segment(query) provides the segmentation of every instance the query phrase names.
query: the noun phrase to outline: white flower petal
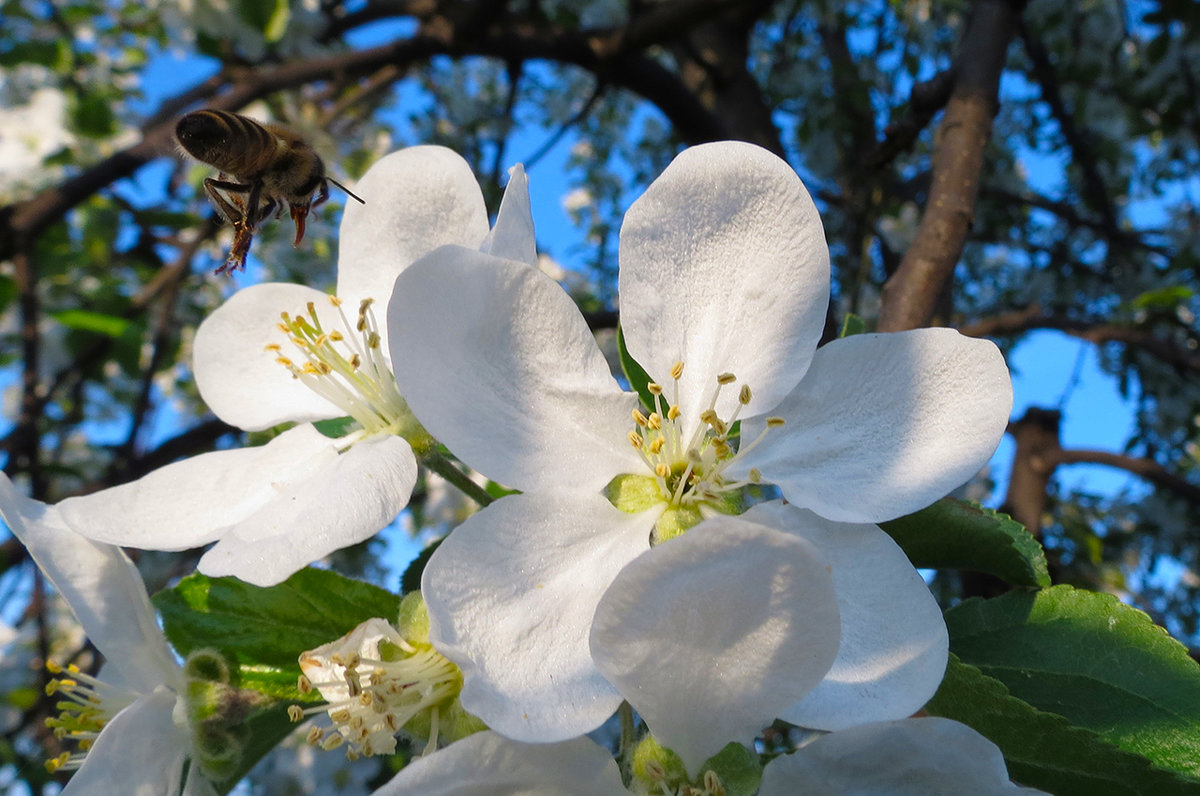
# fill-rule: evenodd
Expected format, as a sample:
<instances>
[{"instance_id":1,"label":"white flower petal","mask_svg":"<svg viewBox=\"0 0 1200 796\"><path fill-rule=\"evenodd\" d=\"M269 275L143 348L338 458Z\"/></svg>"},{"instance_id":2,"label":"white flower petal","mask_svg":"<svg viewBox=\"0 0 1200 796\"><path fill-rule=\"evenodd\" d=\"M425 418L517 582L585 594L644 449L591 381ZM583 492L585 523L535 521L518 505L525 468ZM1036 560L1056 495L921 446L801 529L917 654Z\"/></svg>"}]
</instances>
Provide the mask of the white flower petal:
<instances>
[{"instance_id":1,"label":"white flower petal","mask_svg":"<svg viewBox=\"0 0 1200 796\"><path fill-rule=\"evenodd\" d=\"M376 162L356 185L354 191L365 200L365 205L348 199L340 228L337 295L355 309L363 298L373 298L382 305L391 294L395 278L404 268L443 244L455 244L478 248L488 231L488 218L482 195L469 164L455 152L440 146L416 146L394 152Z\"/></svg>"},{"instance_id":2,"label":"white flower petal","mask_svg":"<svg viewBox=\"0 0 1200 796\"><path fill-rule=\"evenodd\" d=\"M585 737L552 744L529 744L510 740L494 732L486 731L472 735L430 755L412 761L385 785L374 792L373 796L489 796L493 794L506 794L512 796L629 796L622 785L619 769L609 752Z\"/></svg>"},{"instance_id":3,"label":"white flower petal","mask_svg":"<svg viewBox=\"0 0 1200 796\"><path fill-rule=\"evenodd\" d=\"M97 541L152 550L183 550L207 544L276 499L294 484L303 482L338 457L334 442L309 425L300 425L281 434L264 446L217 451L203 454L164 466L135 481L88 495L67 499L58 504L65 521L74 531Z\"/></svg>"},{"instance_id":4,"label":"white flower petal","mask_svg":"<svg viewBox=\"0 0 1200 796\"><path fill-rule=\"evenodd\" d=\"M991 342L966 337L951 329L922 329L900 333L856 335L829 343L818 351L804 379L773 413L786 419L785 427L772 429L761 444L741 459L731 471L743 474L758 466L765 480L777 484L789 502L810 509L830 519L852 522L882 522L923 508L968 480L989 460L1004 432L1012 402L1011 382L1002 355ZM742 440L754 440L764 425L758 418L743 424Z\"/></svg>"},{"instance_id":5,"label":"white flower petal","mask_svg":"<svg viewBox=\"0 0 1200 796\"><path fill-rule=\"evenodd\" d=\"M368 539L392 522L408 502L417 474L417 465L409 444L400 437L387 435L366 438L306 476L275 486L276 493L255 512L224 532L215 546L204 554L198 565L199 571L211 577L231 575L258 586L274 586L295 572L334 551Z\"/></svg>"},{"instance_id":6,"label":"white flower petal","mask_svg":"<svg viewBox=\"0 0 1200 796\"><path fill-rule=\"evenodd\" d=\"M528 191L528 177L522 165L518 164L509 169L510 178L505 190L495 224L484 240L480 250L493 256L537 266L536 241Z\"/></svg>"},{"instance_id":7,"label":"white flower petal","mask_svg":"<svg viewBox=\"0 0 1200 796\"><path fill-rule=\"evenodd\" d=\"M463 707L499 732L518 740L543 742L563 740L596 728L614 712L622 698L594 667L588 647L588 635L597 601L623 566L649 547L649 534L655 518L652 514L631 515L620 512L600 496L584 493L518 494L498 500L454 530L431 558L423 574L422 589L430 617L430 638L436 649L462 669L465 684L460 697Z\"/></svg>"},{"instance_id":8,"label":"white flower petal","mask_svg":"<svg viewBox=\"0 0 1200 796\"><path fill-rule=\"evenodd\" d=\"M158 684L182 686L182 673L167 646L142 580L136 568L118 547L96 543L73 532L62 519L58 508L25 497L18 492L7 476L0 473L0 515L13 533L27 548L33 560L67 602L89 638L117 671L120 680L136 688L149 689Z\"/></svg>"},{"instance_id":9,"label":"white flower petal","mask_svg":"<svg viewBox=\"0 0 1200 796\"><path fill-rule=\"evenodd\" d=\"M717 517L635 559L621 571L598 604L590 645L597 667L641 715L658 741L677 753L694 776L700 764L733 740L749 745L785 706L797 702L820 682L837 655L839 632L838 611L828 565L813 545L793 535L731 517Z\"/></svg>"},{"instance_id":10,"label":"white flower petal","mask_svg":"<svg viewBox=\"0 0 1200 796\"><path fill-rule=\"evenodd\" d=\"M841 641L836 660L820 684L803 701L778 715L787 721L815 729L836 730L858 724L907 717L921 708L940 686L948 655L948 637L942 614L926 584L894 541L876 526L835 523L812 513L777 501L750 508L743 518L794 534L812 543L831 565L841 622Z\"/></svg>"},{"instance_id":11,"label":"white flower petal","mask_svg":"<svg viewBox=\"0 0 1200 796\"><path fill-rule=\"evenodd\" d=\"M190 750L190 739L186 726L176 726L173 717L177 696L163 687L140 698L116 715L104 728L89 751L81 768L74 774L63 792L63 796L89 796L93 794L121 794L125 796L160 796L179 793L184 761Z\"/></svg>"},{"instance_id":12,"label":"white flower petal","mask_svg":"<svg viewBox=\"0 0 1200 796\"><path fill-rule=\"evenodd\" d=\"M869 796L997 796L1034 795L1042 792L1010 783L1001 750L968 726L943 718L929 717L867 725L831 733L789 755L775 759L765 767L759 796Z\"/></svg>"},{"instance_id":13,"label":"white flower petal","mask_svg":"<svg viewBox=\"0 0 1200 796\"><path fill-rule=\"evenodd\" d=\"M706 406L718 374L731 371L755 393L746 416L771 410L803 376L822 332L829 298L829 256L820 218L804 186L788 164L762 148L739 142L721 142L688 148L682 152L626 213L620 236L620 275L621 321L629 351L654 379L666 385L670 368L679 359L685 366L679 389L683 416L694 419ZM737 389L726 389L716 407L719 415L726 418L736 404Z\"/></svg>"},{"instance_id":14,"label":"white flower petal","mask_svg":"<svg viewBox=\"0 0 1200 796\"><path fill-rule=\"evenodd\" d=\"M388 312L394 371L410 407L426 429L473 468L506 485L527 491L545 488L601 489L618 473L644 471L644 466L627 440L637 396L622 391L574 303L558 284L533 267L458 247L444 247L404 272L398 279Z\"/></svg>"},{"instance_id":15,"label":"white flower petal","mask_svg":"<svg viewBox=\"0 0 1200 796\"><path fill-rule=\"evenodd\" d=\"M264 349L267 344L281 344L283 356L296 358L296 352L287 335L279 329L281 312L304 313L307 302L313 302L323 322L332 322L336 317L326 294L306 286L287 283L267 283L247 287L237 292L199 325L193 345L193 366L197 387L208 406L222 420L246 430L261 430L289 421L307 421L343 416L345 412L318 395L275 360L280 354Z\"/></svg>"}]
</instances>

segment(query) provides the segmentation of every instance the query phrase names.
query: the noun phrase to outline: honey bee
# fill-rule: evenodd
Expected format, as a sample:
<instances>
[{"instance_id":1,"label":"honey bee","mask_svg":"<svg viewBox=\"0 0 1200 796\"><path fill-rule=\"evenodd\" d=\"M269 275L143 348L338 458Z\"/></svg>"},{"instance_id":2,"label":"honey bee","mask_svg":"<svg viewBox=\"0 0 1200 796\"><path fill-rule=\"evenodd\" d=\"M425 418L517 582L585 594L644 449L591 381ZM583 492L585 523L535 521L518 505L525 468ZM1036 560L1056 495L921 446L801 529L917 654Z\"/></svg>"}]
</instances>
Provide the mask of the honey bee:
<instances>
[{"instance_id":1,"label":"honey bee","mask_svg":"<svg viewBox=\"0 0 1200 796\"><path fill-rule=\"evenodd\" d=\"M187 113L176 124L175 134L179 145L190 156L219 170L218 178L205 178L204 188L217 210L234 228L235 236L228 258L214 273L229 274L243 268L254 232L273 212L278 219L286 205L296 226L295 246L299 245L304 235L306 218L311 209L325 201L329 194L328 183L332 183L358 202L366 203L344 186L326 175L324 163L312 147L293 131L275 124L267 124L230 112L206 109Z\"/></svg>"}]
</instances>

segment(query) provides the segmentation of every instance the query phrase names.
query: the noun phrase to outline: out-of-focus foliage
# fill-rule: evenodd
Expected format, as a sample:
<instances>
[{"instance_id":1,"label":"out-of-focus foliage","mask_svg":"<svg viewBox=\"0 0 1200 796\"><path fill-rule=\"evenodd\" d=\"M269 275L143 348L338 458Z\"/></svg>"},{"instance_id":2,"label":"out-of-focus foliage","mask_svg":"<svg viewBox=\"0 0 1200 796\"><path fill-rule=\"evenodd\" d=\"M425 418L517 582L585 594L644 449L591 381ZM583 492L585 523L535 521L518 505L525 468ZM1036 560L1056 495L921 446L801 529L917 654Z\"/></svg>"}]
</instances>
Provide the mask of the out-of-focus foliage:
<instances>
[{"instance_id":1,"label":"out-of-focus foliage","mask_svg":"<svg viewBox=\"0 0 1200 796\"><path fill-rule=\"evenodd\" d=\"M798 0L754 3L531 0L525 2L164 0L160 2L8 0L0 27L0 462L48 502L136 477L167 461L228 444L232 430L208 416L189 372L189 347L196 325L236 287L263 279L332 287L342 195L314 212L303 247L294 249L287 221L265 225L256 237L247 274L231 281L210 275L229 249L229 228L214 225L200 182L212 169L178 158L167 134L178 113L211 103L300 130L348 185L380 155L398 146L439 142L470 160L494 208L510 164L526 162L546 255L574 272L569 289L601 327L613 308L620 220L627 205L683 145L723 136L749 138L786 154L820 205L832 253L837 322L852 312L873 326L884 285L914 238L929 193L931 160L966 21L983 3ZM936 321L995 339L1008 351L1034 330L1051 329L1089 341L1137 411L1135 428L1119 456L1160 467L1184 486L1149 480L1125 494L1077 495L1051 481L1040 528L1055 581L1117 592L1193 646L1198 643L1200 472L1200 88L1200 7L1189 0L1149 2L1029 0L1013 35L968 242ZM6 663L0 786L18 779L37 791L47 780L37 761L57 748L40 725L35 661L50 652L86 664L92 658L63 616L29 598L37 585L10 539L0 555L0 618L16 630L0 650ZM341 570L396 580L379 562L386 540L339 553ZM190 572L194 558L145 556L152 587ZM59 203L30 233L21 220ZM647 24L675 7L685 9L665 25ZM957 582L938 584L950 600L959 597ZM260 780L254 793L277 793Z\"/></svg>"}]
</instances>

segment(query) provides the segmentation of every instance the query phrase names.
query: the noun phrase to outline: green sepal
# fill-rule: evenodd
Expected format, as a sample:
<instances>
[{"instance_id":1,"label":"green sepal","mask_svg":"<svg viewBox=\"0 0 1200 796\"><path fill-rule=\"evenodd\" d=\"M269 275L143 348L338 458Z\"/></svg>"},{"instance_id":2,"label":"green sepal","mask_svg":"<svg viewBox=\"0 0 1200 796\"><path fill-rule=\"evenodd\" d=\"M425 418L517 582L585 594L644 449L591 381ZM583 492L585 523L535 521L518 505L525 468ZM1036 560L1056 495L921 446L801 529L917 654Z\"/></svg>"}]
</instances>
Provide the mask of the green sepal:
<instances>
[{"instance_id":1,"label":"green sepal","mask_svg":"<svg viewBox=\"0 0 1200 796\"><path fill-rule=\"evenodd\" d=\"M632 358L627 349L622 328L618 325L617 332L617 341L619 361L626 379L631 389L637 393L643 406L651 411L655 411L655 400L648 387L652 380L649 375L636 360Z\"/></svg>"},{"instance_id":2,"label":"green sepal","mask_svg":"<svg viewBox=\"0 0 1200 796\"><path fill-rule=\"evenodd\" d=\"M916 567L936 569L963 569L991 574L1013 585L1043 588L1050 585L1047 563L1041 546L1023 526L1008 516L971 502L945 497L925 509L897 519L880 523L880 527L893 538Z\"/></svg>"},{"instance_id":3,"label":"green sepal","mask_svg":"<svg viewBox=\"0 0 1200 796\"><path fill-rule=\"evenodd\" d=\"M701 772L710 770L716 773L727 796L752 796L758 791L762 776L763 766L758 755L741 743L731 742L701 765Z\"/></svg>"}]
</instances>

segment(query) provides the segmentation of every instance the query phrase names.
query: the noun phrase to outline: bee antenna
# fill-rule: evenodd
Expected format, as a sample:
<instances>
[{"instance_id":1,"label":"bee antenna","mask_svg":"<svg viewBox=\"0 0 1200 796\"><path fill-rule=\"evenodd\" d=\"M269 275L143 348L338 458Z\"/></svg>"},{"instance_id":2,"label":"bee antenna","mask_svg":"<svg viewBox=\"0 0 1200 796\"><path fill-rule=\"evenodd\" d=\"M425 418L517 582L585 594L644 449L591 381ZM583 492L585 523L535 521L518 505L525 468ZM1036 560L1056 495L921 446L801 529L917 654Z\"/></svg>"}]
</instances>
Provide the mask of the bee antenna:
<instances>
[{"instance_id":1,"label":"bee antenna","mask_svg":"<svg viewBox=\"0 0 1200 796\"><path fill-rule=\"evenodd\" d=\"M347 195L356 200L360 203L365 205L365 201L339 182L332 178L327 177L328 181L333 184L347 194Z\"/></svg>"}]
</instances>

